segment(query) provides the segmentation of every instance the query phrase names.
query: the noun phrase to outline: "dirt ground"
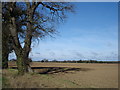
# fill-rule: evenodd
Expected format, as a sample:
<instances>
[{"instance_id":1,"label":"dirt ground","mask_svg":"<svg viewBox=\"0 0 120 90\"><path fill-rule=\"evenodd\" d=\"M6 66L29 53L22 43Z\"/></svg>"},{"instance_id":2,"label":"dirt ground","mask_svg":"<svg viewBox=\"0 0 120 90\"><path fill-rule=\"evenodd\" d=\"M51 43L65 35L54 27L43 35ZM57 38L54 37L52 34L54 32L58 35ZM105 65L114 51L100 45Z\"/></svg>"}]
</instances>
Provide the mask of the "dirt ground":
<instances>
[{"instance_id":1,"label":"dirt ground","mask_svg":"<svg viewBox=\"0 0 120 90\"><path fill-rule=\"evenodd\" d=\"M6 86L3 85L3 87L7 87L18 88L118 88L118 64L99 64L81 63L47 63L33 62L31 63L32 69L33 69L35 73L27 74L23 76L17 76L17 70L15 69L11 69L3 70L3 76L7 79ZM15 65L13 62L9 62L9 67L15 67Z\"/></svg>"}]
</instances>

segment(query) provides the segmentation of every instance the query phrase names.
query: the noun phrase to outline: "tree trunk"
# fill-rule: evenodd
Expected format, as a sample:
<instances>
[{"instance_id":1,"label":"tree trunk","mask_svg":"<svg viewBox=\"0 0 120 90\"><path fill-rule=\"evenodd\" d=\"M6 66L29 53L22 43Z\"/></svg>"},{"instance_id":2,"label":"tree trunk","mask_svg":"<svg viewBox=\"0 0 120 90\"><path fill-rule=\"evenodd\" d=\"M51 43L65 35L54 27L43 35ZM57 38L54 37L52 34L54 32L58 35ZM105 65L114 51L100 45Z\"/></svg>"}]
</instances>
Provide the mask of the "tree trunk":
<instances>
[{"instance_id":1,"label":"tree trunk","mask_svg":"<svg viewBox=\"0 0 120 90\"><path fill-rule=\"evenodd\" d=\"M9 53L4 51L3 53L2 51L2 69L7 69L8 67L8 57Z\"/></svg>"},{"instance_id":2,"label":"tree trunk","mask_svg":"<svg viewBox=\"0 0 120 90\"><path fill-rule=\"evenodd\" d=\"M32 73L33 71L30 66L30 62L28 61L28 57L26 55L28 54L24 53L23 54L19 53L19 55L17 52L17 62L18 74L20 75L24 75L26 73Z\"/></svg>"},{"instance_id":3,"label":"tree trunk","mask_svg":"<svg viewBox=\"0 0 120 90\"><path fill-rule=\"evenodd\" d=\"M8 67L8 62L9 48L9 43L8 45L9 41L9 37L8 33L9 35L7 25L4 24L6 23L2 23L2 67L3 69L7 69Z\"/></svg>"},{"instance_id":4,"label":"tree trunk","mask_svg":"<svg viewBox=\"0 0 120 90\"><path fill-rule=\"evenodd\" d=\"M28 58L29 52L27 54L23 49L20 51L16 51L17 60L18 74L20 75L24 75L26 73L30 73L28 72L32 73L33 72L30 66L30 62Z\"/></svg>"},{"instance_id":5,"label":"tree trunk","mask_svg":"<svg viewBox=\"0 0 120 90\"><path fill-rule=\"evenodd\" d=\"M22 56L18 56L20 57L17 57L17 63L18 73L19 75L23 75L26 71L26 67L24 62L24 58Z\"/></svg>"},{"instance_id":6,"label":"tree trunk","mask_svg":"<svg viewBox=\"0 0 120 90\"><path fill-rule=\"evenodd\" d=\"M30 65L28 58L30 50L32 35L32 26L31 25L32 19L30 3L28 3L29 9L27 12L27 17L28 15L27 20L30 21L26 24L28 24L27 27L28 27L26 33L27 31L26 35L24 43L25 41L25 44L23 48L22 47L19 40L18 35L18 33L16 29L15 17L11 17L10 23L9 26L10 32L12 36L13 40L12 38L13 42L13 46L15 53L17 57L17 61L18 73L19 75L23 75L28 72L32 72L32 68L31 70ZM11 3L10 12L13 12L14 4L15 3Z\"/></svg>"},{"instance_id":7,"label":"tree trunk","mask_svg":"<svg viewBox=\"0 0 120 90\"><path fill-rule=\"evenodd\" d=\"M25 62L26 68L26 72L31 73L33 73L33 71L31 67L30 66L30 62L28 58L29 56L29 51L27 55L27 53L24 54L26 55L24 60Z\"/></svg>"},{"instance_id":8,"label":"tree trunk","mask_svg":"<svg viewBox=\"0 0 120 90\"><path fill-rule=\"evenodd\" d=\"M2 67L3 69L7 69L8 67L8 60L9 50L8 46L9 48L8 44L8 40L5 40L9 38L8 37L7 35L3 35L2 33L2 40L3 38L2 43Z\"/></svg>"}]
</instances>

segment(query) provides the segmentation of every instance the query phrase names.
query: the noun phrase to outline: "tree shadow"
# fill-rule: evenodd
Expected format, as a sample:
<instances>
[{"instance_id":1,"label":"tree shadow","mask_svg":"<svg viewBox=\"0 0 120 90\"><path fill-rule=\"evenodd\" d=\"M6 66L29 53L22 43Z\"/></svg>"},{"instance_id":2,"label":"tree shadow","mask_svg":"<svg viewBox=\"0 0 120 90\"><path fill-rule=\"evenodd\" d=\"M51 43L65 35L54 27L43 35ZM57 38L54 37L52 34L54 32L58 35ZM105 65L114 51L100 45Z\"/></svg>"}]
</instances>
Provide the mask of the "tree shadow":
<instances>
[{"instance_id":1,"label":"tree shadow","mask_svg":"<svg viewBox=\"0 0 120 90\"><path fill-rule=\"evenodd\" d=\"M66 73L74 73L76 71L88 71L92 69L86 68L77 68L63 67L32 67L33 71L40 74L48 74L61 73L59 72Z\"/></svg>"},{"instance_id":2,"label":"tree shadow","mask_svg":"<svg viewBox=\"0 0 120 90\"><path fill-rule=\"evenodd\" d=\"M48 74L61 73L61 72L64 73L73 73L77 71L89 71L93 69L85 68L78 68L64 67L31 67L35 73L42 74ZM17 69L17 67L10 67L13 69Z\"/></svg>"}]
</instances>

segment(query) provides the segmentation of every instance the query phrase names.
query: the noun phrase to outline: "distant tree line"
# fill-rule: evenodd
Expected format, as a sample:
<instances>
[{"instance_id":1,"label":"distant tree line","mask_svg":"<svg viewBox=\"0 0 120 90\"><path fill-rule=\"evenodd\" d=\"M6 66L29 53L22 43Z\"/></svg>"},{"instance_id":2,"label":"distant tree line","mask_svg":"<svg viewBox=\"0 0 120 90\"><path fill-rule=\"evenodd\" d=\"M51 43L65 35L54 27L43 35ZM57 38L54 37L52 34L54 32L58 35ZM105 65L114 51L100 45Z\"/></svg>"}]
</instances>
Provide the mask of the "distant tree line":
<instances>
[{"instance_id":1,"label":"distant tree line","mask_svg":"<svg viewBox=\"0 0 120 90\"><path fill-rule=\"evenodd\" d=\"M58 60L53 60L49 61L48 59L44 59L40 61L36 61L39 62L51 62L64 63L118 63L120 61L103 61L91 60L66 60L62 61Z\"/></svg>"}]
</instances>

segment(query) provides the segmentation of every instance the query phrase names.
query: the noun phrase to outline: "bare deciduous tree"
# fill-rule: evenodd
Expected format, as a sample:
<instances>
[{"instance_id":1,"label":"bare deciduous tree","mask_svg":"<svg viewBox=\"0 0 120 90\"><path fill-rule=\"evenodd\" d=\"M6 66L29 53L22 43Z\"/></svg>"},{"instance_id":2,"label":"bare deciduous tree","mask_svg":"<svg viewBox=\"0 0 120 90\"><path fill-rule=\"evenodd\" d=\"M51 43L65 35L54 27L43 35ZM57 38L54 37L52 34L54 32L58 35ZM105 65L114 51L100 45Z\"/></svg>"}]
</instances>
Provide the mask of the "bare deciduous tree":
<instances>
[{"instance_id":1,"label":"bare deciduous tree","mask_svg":"<svg viewBox=\"0 0 120 90\"><path fill-rule=\"evenodd\" d=\"M3 8L4 7L7 9L4 11L8 12L7 21L7 25L9 29L12 40L13 48L17 57L17 65L19 74L23 75L23 74L27 72L31 72L32 71L29 64L29 59L28 61L29 54L31 47L32 39L40 39L45 36L49 35L52 36L56 31L55 27L58 22L62 22L60 21L65 19L63 18L66 18L66 14L73 11L73 8L71 4L70 3L62 2L24 2L22 3L10 2L6 4L6 7L4 4ZM25 42L23 48L21 45L21 41ZM21 40L19 39L23 38L23 40ZM22 7L24 8L21 8Z\"/></svg>"}]
</instances>

